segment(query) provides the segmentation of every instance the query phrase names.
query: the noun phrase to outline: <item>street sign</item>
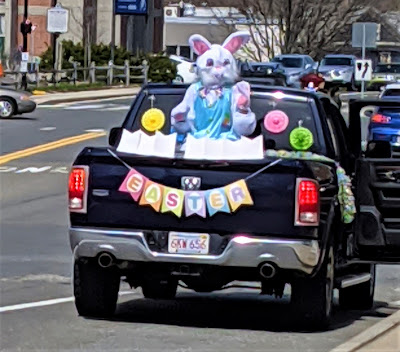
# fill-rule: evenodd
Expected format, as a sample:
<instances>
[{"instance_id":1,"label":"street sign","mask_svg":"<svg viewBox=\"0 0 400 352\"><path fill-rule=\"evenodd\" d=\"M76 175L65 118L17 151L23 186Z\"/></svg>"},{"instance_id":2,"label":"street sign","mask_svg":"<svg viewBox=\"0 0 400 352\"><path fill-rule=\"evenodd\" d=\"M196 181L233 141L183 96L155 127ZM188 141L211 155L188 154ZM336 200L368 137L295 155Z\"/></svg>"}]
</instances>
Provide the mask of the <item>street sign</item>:
<instances>
[{"instance_id":1,"label":"street sign","mask_svg":"<svg viewBox=\"0 0 400 352\"><path fill-rule=\"evenodd\" d=\"M367 60L363 59L365 60L356 60L355 75L355 80L358 81L370 81L372 78L372 60Z\"/></svg>"},{"instance_id":2,"label":"street sign","mask_svg":"<svg viewBox=\"0 0 400 352\"><path fill-rule=\"evenodd\" d=\"M47 31L50 33L64 33L68 32L69 11L61 6L62 5L58 4L56 6L47 10Z\"/></svg>"},{"instance_id":3,"label":"street sign","mask_svg":"<svg viewBox=\"0 0 400 352\"><path fill-rule=\"evenodd\" d=\"M24 61L29 61L29 52L22 52L21 55L21 60Z\"/></svg>"},{"instance_id":4,"label":"street sign","mask_svg":"<svg viewBox=\"0 0 400 352\"><path fill-rule=\"evenodd\" d=\"M21 61L20 66L20 71L21 73L25 73L28 72L28 62L26 61Z\"/></svg>"},{"instance_id":5,"label":"street sign","mask_svg":"<svg viewBox=\"0 0 400 352\"><path fill-rule=\"evenodd\" d=\"M144 15L147 14L148 8L147 4L147 0L115 0L115 14L125 15L136 14L140 14Z\"/></svg>"},{"instance_id":6,"label":"street sign","mask_svg":"<svg viewBox=\"0 0 400 352\"><path fill-rule=\"evenodd\" d=\"M363 47L363 43L365 43L364 46L370 48L376 48L377 29L378 27L377 23L363 22L358 23L353 23L352 28L352 47Z\"/></svg>"}]
</instances>

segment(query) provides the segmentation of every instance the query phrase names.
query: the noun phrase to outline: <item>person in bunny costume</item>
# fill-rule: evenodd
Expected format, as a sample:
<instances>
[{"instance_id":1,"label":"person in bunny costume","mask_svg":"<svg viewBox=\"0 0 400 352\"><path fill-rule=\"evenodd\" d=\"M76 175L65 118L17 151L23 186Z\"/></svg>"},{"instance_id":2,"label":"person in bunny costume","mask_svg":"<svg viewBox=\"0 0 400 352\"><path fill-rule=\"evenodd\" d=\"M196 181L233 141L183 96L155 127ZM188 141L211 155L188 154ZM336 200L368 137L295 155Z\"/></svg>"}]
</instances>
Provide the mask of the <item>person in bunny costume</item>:
<instances>
[{"instance_id":1,"label":"person in bunny costume","mask_svg":"<svg viewBox=\"0 0 400 352\"><path fill-rule=\"evenodd\" d=\"M171 130L181 135L191 134L196 138L208 137L214 139L224 139L237 140L254 132L256 125L255 115L250 111L250 85L246 82L242 81L235 84L238 77L237 66L233 54L249 41L251 35L247 32L238 31L230 35L222 45L211 44L201 35L192 35L189 39L189 43L194 52L199 55L196 62L199 81L193 84L187 89L183 101L171 111Z\"/></svg>"}]
</instances>

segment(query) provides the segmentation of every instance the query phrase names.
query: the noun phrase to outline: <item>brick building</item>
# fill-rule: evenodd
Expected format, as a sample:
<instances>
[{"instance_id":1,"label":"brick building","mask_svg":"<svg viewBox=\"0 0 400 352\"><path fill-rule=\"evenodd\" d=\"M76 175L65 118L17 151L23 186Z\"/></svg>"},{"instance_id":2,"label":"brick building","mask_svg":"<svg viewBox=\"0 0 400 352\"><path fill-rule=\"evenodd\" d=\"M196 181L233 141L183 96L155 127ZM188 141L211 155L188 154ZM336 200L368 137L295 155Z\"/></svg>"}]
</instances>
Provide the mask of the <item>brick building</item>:
<instances>
[{"instance_id":1,"label":"brick building","mask_svg":"<svg viewBox=\"0 0 400 352\"><path fill-rule=\"evenodd\" d=\"M71 40L75 42L82 42L112 44L111 43L113 4L114 0L57 0L64 8L69 9L69 29L67 33L60 35L59 40ZM124 46L132 52L141 51L160 51L162 47L163 14L162 12L162 0L147 0L148 14L135 16L129 15L115 15L115 44ZM23 39L20 29L20 24L23 20L24 10L24 0L0 0L0 59L10 58L22 43ZM32 56L38 56L46 50L48 46L52 45L52 35L46 31L47 9L55 5L56 0L28 0L28 18L36 28L28 37L28 50Z\"/></svg>"}]
</instances>

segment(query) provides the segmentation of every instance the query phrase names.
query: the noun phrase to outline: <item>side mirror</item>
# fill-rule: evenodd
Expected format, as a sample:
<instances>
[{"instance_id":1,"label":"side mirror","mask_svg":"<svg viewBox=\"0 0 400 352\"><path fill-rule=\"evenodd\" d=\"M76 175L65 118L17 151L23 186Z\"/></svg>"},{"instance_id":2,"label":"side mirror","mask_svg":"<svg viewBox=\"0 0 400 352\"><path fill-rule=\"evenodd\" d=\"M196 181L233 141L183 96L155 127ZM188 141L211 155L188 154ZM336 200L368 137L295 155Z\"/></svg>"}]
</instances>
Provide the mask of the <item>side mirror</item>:
<instances>
[{"instance_id":1,"label":"side mirror","mask_svg":"<svg viewBox=\"0 0 400 352\"><path fill-rule=\"evenodd\" d=\"M306 64L305 67L306 70L310 68L311 68L311 64Z\"/></svg>"},{"instance_id":2,"label":"side mirror","mask_svg":"<svg viewBox=\"0 0 400 352\"><path fill-rule=\"evenodd\" d=\"M392 156L392 148L390 142L386 141L380 141L372 140L374 141L369 141L367 147L365 154L366 158L391 158Z\"/></svg>"},{"instance_id":3,"label":"side mirror","mask_svg":"<svg viewBox=\"0 0 400 352\"><path fill-rule=\"evenodd\" d=\"M118 143L122 133L122 128L120 127L115 127L110 130L108 141L110 146L114 146Z\"/></svg>"}]
</instances>

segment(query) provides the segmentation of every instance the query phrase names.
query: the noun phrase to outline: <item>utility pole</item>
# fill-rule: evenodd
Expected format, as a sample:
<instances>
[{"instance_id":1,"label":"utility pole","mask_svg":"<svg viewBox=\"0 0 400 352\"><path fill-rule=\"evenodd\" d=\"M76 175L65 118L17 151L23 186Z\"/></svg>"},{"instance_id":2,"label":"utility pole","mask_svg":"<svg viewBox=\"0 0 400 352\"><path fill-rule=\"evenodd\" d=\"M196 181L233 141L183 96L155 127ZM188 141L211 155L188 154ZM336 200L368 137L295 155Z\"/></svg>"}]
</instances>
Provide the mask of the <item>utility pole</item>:
<instances>
[{"instance_id":1,"label":"utility pole","mask_svg":"<svg viewBox=\"0 0 400 352\"><path fill-rule=\"evenodd\" d=\"M28 39L27 37L28 33L26 25L28 24L28 0L24 0L24 15L23 24L21 25L21 29L23 36L23 52L27 52L28 50ZM21 84L22 88L22 89L26 90L27 88L27 73L23 71Z\"/></svg>"},{"instance_id":2,"label":"utility pole","mask_svg":"<svg viewBox=\"0 0 400 352\"><path fill-rule=\"evenodd\" d=\"M54 71L53 76L53 83L56 84L56 80L57 60L57 39L59 35L58 33L53 33L52 39L53 53L53 67ZM56 7L57 3L57 0L52 0L52 6L55 7Z\"/></svg>"},{"instance_id":3,"label":"utility pole","mask_svg":"<svg viewBox=\"0 0 400 352\"><path fill-rule=\"evenodd\" d=\"M114 63L114 59L115 53L114 54L115 48L115 1L113 0L112 3L112 11L111 36L111 56L110 60Z\"/></svg>"}]
</instances>

